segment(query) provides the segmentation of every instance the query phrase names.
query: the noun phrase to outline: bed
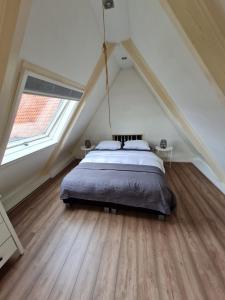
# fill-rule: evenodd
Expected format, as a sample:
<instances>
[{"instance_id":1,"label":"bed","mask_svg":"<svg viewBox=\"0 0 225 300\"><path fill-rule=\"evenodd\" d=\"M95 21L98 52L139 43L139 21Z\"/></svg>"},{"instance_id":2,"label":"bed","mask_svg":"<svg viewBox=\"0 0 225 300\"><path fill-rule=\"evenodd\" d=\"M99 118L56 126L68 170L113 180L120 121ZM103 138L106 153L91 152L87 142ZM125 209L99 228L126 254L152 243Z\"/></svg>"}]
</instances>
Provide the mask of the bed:
<instances>
[{"instance_id":1,"label":"bed","mask_svg":"<svg viewBox=\"0 0 225 300\"><path fill-rule=\"evenodd\" d=\"M94 150L88 153L84 159L68 174L64 178L61 185L61 199L67 204L76 203L100 205L111 209L126 208L132 208L136 210L144 210L162 216L170 215L176 204L174 195L168 186L165 177L165 171L162 160L152 152L147 150L125 150Z\"/></svg>"}]
</instances>

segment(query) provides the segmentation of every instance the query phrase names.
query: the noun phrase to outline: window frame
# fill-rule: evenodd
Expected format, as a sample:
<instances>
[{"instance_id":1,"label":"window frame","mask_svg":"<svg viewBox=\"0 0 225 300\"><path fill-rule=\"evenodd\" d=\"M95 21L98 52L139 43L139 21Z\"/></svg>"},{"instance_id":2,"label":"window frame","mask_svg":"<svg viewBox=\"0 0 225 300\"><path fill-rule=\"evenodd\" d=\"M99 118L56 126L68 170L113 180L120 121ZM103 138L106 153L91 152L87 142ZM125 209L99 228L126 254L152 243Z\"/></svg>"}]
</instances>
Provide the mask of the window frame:
<instances>
[{"instance_id":1,"label":"window frame","mask_svg":"<svg viewBox=\"0 0 225 300\"><path fill-rule=\"evenodd\" d=\"M10 130L8 140L3 158L1 165L3 165L48 147L52 145L57 144L64 132L65 128L70 121L70 117L75 110L76 110L80 100L64 99L58 97L59 100L65 101L62 106L61 111L57 111L56 115L51 122L45 134L39 135L34 137L30 137L26 138L16 141L9 142L9 140L21 100L22 96L24 92L26 83L28 76L34 77L63 87L79 91L84 94L83 88L76 87L51 78L47 76L40 74L40 68L36 66L37 72L27 68L23 68L21 72L14 99L13 109L12 116L10 123ZM61 128L61 132L56 133L58 128ZM33 92L30 94L40 95ZM44 74L48 71L44 70ZM29 63L24 64L29 66ZM32 64L31 67L35 67ZM13 155L15 152L15 157ZM29 147L30 151L28 152ZM57 98L56 94L55 98Z\"/></svg>"}]
</instances>

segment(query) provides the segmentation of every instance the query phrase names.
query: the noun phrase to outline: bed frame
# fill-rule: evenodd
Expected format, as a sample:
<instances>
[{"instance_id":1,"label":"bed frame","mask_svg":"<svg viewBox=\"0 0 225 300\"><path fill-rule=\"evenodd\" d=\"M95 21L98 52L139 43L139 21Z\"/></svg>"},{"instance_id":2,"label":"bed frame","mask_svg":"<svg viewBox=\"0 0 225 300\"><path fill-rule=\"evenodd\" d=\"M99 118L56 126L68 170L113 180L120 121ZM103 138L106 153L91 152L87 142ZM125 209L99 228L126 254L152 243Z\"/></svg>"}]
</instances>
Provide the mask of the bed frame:
<instances>
[{"instance_id":1,"label":"bed frame","mask_svg":"<svg viewBox=\"0 0 225 300\"><path fill-rule=\"evenodd\" d=\"M166 215L165 215L153 210L145 208L135 207L120 204L116 204L111 202L106 203L106 202L96 201L77 199L76 199L75 203L73 198L69 199L71 198L62 201L66 204L66 206L69 208L74 206L75 205L79 205L84 206L82 205L93 207L101 207L103 208L105 213L110 213L115 214L120 210L133 211L138 212L147 213L151 215L156 215L159 220L164 221L166 220Z\"/></svg>"}]
</instances>

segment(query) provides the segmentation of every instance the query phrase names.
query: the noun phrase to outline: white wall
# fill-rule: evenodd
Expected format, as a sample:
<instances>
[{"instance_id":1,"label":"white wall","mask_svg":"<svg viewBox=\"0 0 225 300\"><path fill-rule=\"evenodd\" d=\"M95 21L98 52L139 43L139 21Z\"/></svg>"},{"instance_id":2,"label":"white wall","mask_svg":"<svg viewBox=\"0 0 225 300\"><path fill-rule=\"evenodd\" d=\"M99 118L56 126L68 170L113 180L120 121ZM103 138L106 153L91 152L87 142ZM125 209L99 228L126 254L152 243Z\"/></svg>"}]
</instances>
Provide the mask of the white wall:
<instances>
[{"instance_id":1,"label":"white wall","mask_svg":"<svg viewBox=\"0 0 225 300\"><path fill-rule=\"evenodd\" d=\"M106 99L102 102L84 134L75 150L76 155L80 158L82 154L79 148L86 138L91 140L95 143L103 139L110 139L112 134L143 134L146 140L154 144L159 144L160 138L166 138L169 144L174 145L174 160L181 161L190 161L195 155L194 150L190 148L188 144L186 144L181 135L159 105L158 101L134 68L128 68L120 71L110 91L112 131L110 130L108 122L108 108Z\"/></svg>"},{"instance_id":2,"label":"white wall","mask_svg":"<svg viewBox=\"0 0 225 300\"><path fill-rule=\"evenodd\" d=\"M13 161L7 164L0 167L0 190L2 195L3 193L3 196L10 191L19 185L23 184L28 178L27 173L29 174L29 178L33 177L33 176L39 172L42 167L43 169L43 164L50 154L53 147L49 147L45 149L40 151L38 156L34 154L29 155L20 159L16 161Z\"/></svg>"},{"instance_id":3,"label":"white wall","mask_svg":"<svg viewBox=\"0 0 225 300\"><path fill-rule=\"evenodd\" d=\"M222 182L218 180L218 179L214 173L204 160L200 156L195 158L194 157L193 161L192 161L195 166L209 179L219 190L225 194L225 183Z\"/></svg>"},{"instance_id":4,"label":"white wall","mask_svg":"<svg viewBox=\"0 0 225 300\"><path fill-rule=\"evenodd\" d=\"M175 102L184 115L186 119L192 127L216 162L225 170L225 99L218 92L206 76L198 63L190 52L175 26L166 14L158 0L130 0L130 30L132 39L143 56L155 73L171 97Z\"/></svg>"},{"instance_id":5,"label":"white wall","mask_svg":"<svg viewBox=\"0 0 225 300\"><path fill-rule=\"evenodd\" d=\"M0 166L0 193L2 196L1 202L2 201L4 206L7 210L11 209L48 179L50 178L50 174L42 174L43 169L55 146L51 146L41 150L4 165ZM60 172L63 169L73 160L73 156L68 154L64 156L64 157L57 161L51 171L51 174L54 176Z\"/></svg>"}]
</instances>

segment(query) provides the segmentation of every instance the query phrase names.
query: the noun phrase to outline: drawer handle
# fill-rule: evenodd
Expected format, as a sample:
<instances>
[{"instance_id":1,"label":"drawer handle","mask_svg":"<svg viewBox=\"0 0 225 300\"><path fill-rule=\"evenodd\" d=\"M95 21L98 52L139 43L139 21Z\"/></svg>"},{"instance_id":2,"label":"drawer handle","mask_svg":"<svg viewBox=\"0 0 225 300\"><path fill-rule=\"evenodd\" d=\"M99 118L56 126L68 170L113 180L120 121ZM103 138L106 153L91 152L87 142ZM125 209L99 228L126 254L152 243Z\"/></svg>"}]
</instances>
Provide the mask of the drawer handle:
<instances>
[{"instance_id":1,"label":"drawer handle","mask_svg":"<svg viewBox=\"0 0 225 300\"><path fill-rule=\"evenodd\" d=\"M0 263L3 259L3 257L0 257Z\"/></svg>"}]
</instances>

